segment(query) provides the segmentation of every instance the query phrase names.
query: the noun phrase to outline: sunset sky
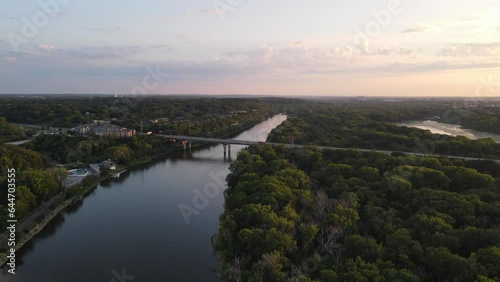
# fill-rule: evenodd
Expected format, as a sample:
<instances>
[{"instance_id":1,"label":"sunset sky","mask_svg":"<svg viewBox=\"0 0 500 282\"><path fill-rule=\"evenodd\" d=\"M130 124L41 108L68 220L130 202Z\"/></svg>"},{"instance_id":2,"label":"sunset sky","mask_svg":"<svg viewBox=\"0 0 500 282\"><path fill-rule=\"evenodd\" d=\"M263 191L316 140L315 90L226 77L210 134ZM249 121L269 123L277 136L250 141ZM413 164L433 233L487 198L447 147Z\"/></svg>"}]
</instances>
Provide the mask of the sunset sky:
<instances>
[{"instance_id":1,"label":"sunset sky","mask_svg":"<svg viewBox=\"0 0 500 282\"><path fill-rule=\"evenodd\" d=\"M127 94L132 93L169 94L222 94L402 96L500 96L500 0L471 1L467 0L369 0L337 1L329 0L303 1L295 0L206 0L184 1L162 0L40 0L3 1L0 11L0 93L58 93Z\"/></svg>"}]
</instances>

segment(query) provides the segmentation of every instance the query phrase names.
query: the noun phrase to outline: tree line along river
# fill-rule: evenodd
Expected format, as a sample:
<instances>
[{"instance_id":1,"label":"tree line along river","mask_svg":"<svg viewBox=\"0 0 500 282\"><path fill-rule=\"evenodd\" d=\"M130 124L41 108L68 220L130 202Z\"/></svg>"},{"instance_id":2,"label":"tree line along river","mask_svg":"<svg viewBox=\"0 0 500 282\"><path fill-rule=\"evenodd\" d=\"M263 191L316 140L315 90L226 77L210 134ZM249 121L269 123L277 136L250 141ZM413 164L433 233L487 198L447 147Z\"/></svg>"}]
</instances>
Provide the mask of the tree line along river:
<instances>
[{"instance_id":1,"label":"tree line along river","mask_svg":"<svg viewBox=\"0 0 500 282\"><path fill-rule=\"evenodd\" d=\"M32 282L105 281L157 281L217 281L217 262L210 239L218 230L220 215L223 211L225 180L230 163L244 146L232 146L230 155L224 156L222 144L203 149L180 153L165 159L131 169L118 180L103 181L84 198L68 207L44 228L40 233L17 252L16 275L7 274L5 266L0 274L0 281ZM233 139L257 141L265 141L270 131L287 119L286 115L279 115L264 121Z\"/></svg>"}]
</instances>

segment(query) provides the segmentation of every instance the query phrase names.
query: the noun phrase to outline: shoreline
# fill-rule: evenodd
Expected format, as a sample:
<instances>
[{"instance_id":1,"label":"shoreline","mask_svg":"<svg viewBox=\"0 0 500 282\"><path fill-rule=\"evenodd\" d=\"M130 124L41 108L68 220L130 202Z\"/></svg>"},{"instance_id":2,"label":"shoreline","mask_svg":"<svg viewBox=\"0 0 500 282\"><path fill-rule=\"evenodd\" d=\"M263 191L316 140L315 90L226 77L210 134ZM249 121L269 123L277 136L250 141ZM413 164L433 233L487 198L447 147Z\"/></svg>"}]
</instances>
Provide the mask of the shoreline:
<instances>
[{"instance_id":1,"label":"shoreline","mask_svg":"<svg viewBox=\"0 0 500 282\"><path fill-rule=\"evenodd\" d=\"M18 238L20 238L16 243L15 250L16 248L16 253L27 243L45 228L45 226L72 203L79 198L84 196L98 185L102 181L111 179L112 174L110 172L108 175L100 177L97 180L87 187L83 187L82 191L81 191L69 199L61 199L57 201L57 197L65 197L66 190L50 199L48 202L53 201L59 202L57 206L47 214L43 218L41 221L36 220L34 224L24 229L28 232L23 232L24 230L20 232L16 231ZM142 165L157 161L162 158L167 158L173 154L182 152L183 149L176 150L175 147L171 151L158 155L148 156L141 159L134 160L125 165L120 166L118 170L127 170ZM6 246L4 251L0 252L0 267L3 267L8 261L7 257L9 248ZM31 212L29 216L22 219L17 225L20 225L23 221L28 220L32 217L35 216L43 210L43 206L41 206ZM207 146L212 146L209 144L200 144L193 146L193 149L198 148L203 148ZM230 136L236 136L247 130L248 128L237 133L231 133ZM8 230L0 235L0 239L7 235L8 235ZM258 122L252 122L251 128L263 121ZM80 189L75 187L76 188L65 188L68 189ZM269 118L268 116L264 121Z\"/></svg>"},{"instance_id":2,"label":"shoreline","mask_svg":"<svg viewBox=\"0 0 500 282\"><path fill-rule=\"evenodd\" d=\"M112 174L108 174L108 175L100 177L90 185L86 187L83 187L81 191L69 199L56 199L59 197L65 197L65 193L70 189L80 189L78 188L68 188L48 201L54 201L59 202L55 208L46 215L45 215L41 221L37 221L31 226L27 228L27 232L16 232L20 239L16 243L15 250L16 248L16 253L27 243L45 228L47 224L51 222L52 220L72 203L82 197L83 197L98 186L100 182L111 178ZM150 163L156 161L162 157L167 157L176 152L175 150L158 156L149 156L142 159L135 160L126 165L122 165L120 168L121 170L133 168L133 167ZM8 249L6 246L6 251L0 253L0 267L3 267L7 262ZM24 218L18 222L18 225L41 212L42 205L31 212L29 217ZM8 232L0 234L0 238L6 235Z\"/></svg>"},{"instance_id":3,"label":"shoreline","mask_svg":"<svg viewBox=\"0 0 500 282\"><path fill-rule=\"evenodd\" d=\"M113 173L110 173L105 176L100 176L97 180L87 187L76 188L65 188L67 189L46 202L54 201L59 202L57 206L47 214L44 214L43 220L36 220L31 226L24 228L24 230L20 232L16 231L18 240L15 247L16 253L27 243L45 228L48 223L52 220L72 203L79 198L84 196L98 185L102 181L112 178ZM167 158L172 155L184 151L181 147L177 150L174 146L171 150L159 155L154 155L131 161L125 165L119 166L119 171L128 170L134 167L154 162L159 160L162 158ZM236 136L264 121L272 117L274 116L270 116L258 121L251 121L249 128L242 129L237 132L233 132L225 136ZM9 248L6 246L4 251L0 252L0 267L3 267L8 261L7 257ZM57 200L58 197L64 197L68 189L83 189L69 199L61 199ZM17 225L20 225L24 221L28 220L32 217L42 212L44 207L41 206L31 212L29 216L22 219ZM193 149L199 148L203 148L207 146L213 146L210 144L206 144L200 143L193 146ZM0 239L7 235L8 235L8 230L0 235Z\"/></svg>"}]
</instances>

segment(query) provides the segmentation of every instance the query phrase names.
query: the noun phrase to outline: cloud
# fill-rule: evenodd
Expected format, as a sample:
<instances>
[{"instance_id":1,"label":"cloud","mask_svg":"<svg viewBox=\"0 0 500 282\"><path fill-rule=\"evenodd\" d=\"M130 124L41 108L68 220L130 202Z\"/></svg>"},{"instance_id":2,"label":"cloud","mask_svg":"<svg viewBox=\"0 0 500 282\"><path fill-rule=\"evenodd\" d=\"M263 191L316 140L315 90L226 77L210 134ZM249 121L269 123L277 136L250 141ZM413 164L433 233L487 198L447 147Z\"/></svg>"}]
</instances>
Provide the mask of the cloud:
<instances>
[{"instance_id":1,"label":"cloud","mask_svg":"<svg viewBox=\"0 0 500 282\"><path fill-rule=\"evenodd\" d=\"M306 43L301 41L294 41L284 47L278 48L268 45L258 46L252 49L239 50L223 53L222 57L217 57L220 61L224 60L240 66L261 66L262 71L273 72L280 69L280 72L297 73L321 72L325 71L329 72L333 69L338 70L355 69L361 66L371 66L384 64L393 59L413 59L418 57L420 49L396 47L376 46L370 46L364 49L349 45L342 45L336 46L328 50L312 47Z\"/></svg>"},{"instance_id":2,"label":"cloud","mask_svg":"<svg viewBox=\"0 0 500 282\"><path fill-rule=\"evenodd\" d=\"M367 66L355 65L345 68L340 68L332 65L330 68L308 68L301 72L307 74L335 74L340 73L363 74L386 74L397 75L421 73L428 73L441 71L454 70L485 69L498 68L498 62L496 63L456 62L442 61L431 61L433 62L421 63L412 63L396 62L377 65Z\"/></svg>"},{"instance_id":3,"label":"cloud","mask_svg":"<svg viewBox=\"0 0 500 282\"><path fill-rule=\"evenodd\" d=\"M410 28L406 29L401 32L403 33L416 33L425 32L431 29L431 27L425 26L416 26L418 27Z\"/></svg>"},{"instance_id":4,"label":"cloud","mask_svg":"<svg viewBox=\"0 0 500 282\"><path fill-rule=\"evenodd\" d=\"M66 16L66 13L62 12L57 12L55 13L49 13L49 16L53 18L54 17L61 17Z\"/></svg>"},{"instance_id":5,"label":"cloud","mask_svg":"<svg viewBox=\"0 0 500 282\"><path fill-rule=\"evenodd\" d=\"M37 49L43 52L49 53L57 50L58 49L51 45L42 44L40 44L36 46Z\"/></svg>"},{"instance_id":6,"label":"cloud","mask_svg":"<svg viewBox=\"0 0 500 282\"><path fill-rule=\"evenodd\" d=\"M481 16L477 15L476 16L472 16L467 18L462 19L463 22L477 21L481 20Z\"/></svg>"},{"instance_id":7,"label":"cloud","mask_svg":"<svg viewBox=\"0 0 500 282\"><path fill-rule=\"evenodd\" d=\"M198 10L186 10L184 11L184 15L189 17L202 14L200 15L208 15L212 16L213 15L217 15L217 11L214 9L200 9Z\"/></svg>"},{"instance_id":8,"label":"cloud","mask_svg":"<svg viewBox=\"0 0 500 282\"><path fill-rule=\"evenodd\" d=\"M5 13L0 13L0 19L4 19L13 20L17 19L16 17L8 15L3 14Z\"/></svg>"},{"instance_id":9,"label":"cloud","mask_svg":"<svg viewBox=\"0 0 500 282\"><path fill-rule=\"evenodd\" d=\"M100 32L110 33L117 32L123 32L127 33L132 32L128 29L119 27L84 27L82 29L87 30L85 31Z\"/></svg>"},{"instance_id":10,"label":"cloud","mask_svg":"<svg viewBox=\"0 0 500 282\"><path fill-rule=\"evenodd\" d=\"M439 61L435 61L435 62L415 64L401 63L394 63L379 67L374 68L377 70L393 73L407 73L426 72L430 72L447 70L480 69L498 68L498 63L489 63L485 62L481 63L475 62L459 62Z\"/></svg>"},{"instance_id":11,"label":"cloud","mask_svg":"<svg viewBox=\"0 0 500 282\"><path fill-rule=\"evenodd\" d=\"M341 45L328 49L314 47L303 41L294 41L280 46L260 45L252 48L238 49L221 53L211 59L205 60L169 60L145 61L136 57L132 60L126 57L141 53L166 52L177 49L171 45L128 46L73 48L58 48L48 44L41 44L36 47L43 53L37 55L20 57L17 55L16 71L35 76L41 73L46 77L62 75L95 79L104 77L124 81L144 76L144 66L159 65L162 71L171 74L171 81L200 81L235 77L247 77L263 75L286 77L292 77L296 75L323 74L392 74L421 73L445 70L462 69L489 68L498 67L500 58L495 62L492 58L482 59L473 57L469 59L441 58L435 56L425 56L418 60L413 60L421 50L396 46L370 46L368 54L354 46ZM0 58L15 56L12 54L0 54ZM110 64L106 59L116 59Z\"/></svg>"},{"instance_id":12,"label":"cloud","mask_svg":"<svg viewBox=\"0 0 500 282\"><path fill-rule=\"evenodd\" d=\"M14 57L4 57L3 60L4 61L8 63L14 63L18 60Z\"/></svg>"},{"instance_id":13,"label":"cloud","mask_svg":"<svg viewBox=\"0 0 500 282\"><path fill-rule=\"evenodd\" d=\"M188 44L194 44L202 42L200 41L202 40L193 37L185 33L180 33L177 37L185 43Z\"/></svg>"},{"instance_id":14,"label":"cloud","mask_svg":"<svg viewBox=\"0 0 500 282\"><path fill-rule=\"evenodd\" d=\"M306 43L302 41L295 41L288 44L288 46L289 48L294 49L304 49L304 50L308 49L308 47Z\"/></svg>"},{"instance_id":15,"label":"cloud","mask_svg":"<svg viewBox=\"0 0 500 282\"><path fill-rule=\"evenodd\" d=\"M364 49L362 53L365 55L374 56L403 56L407 57L414 58L418 57L419 52L420 53L421 49L407 48L403 48L380 46L382 47L370 47L366 49Z\"/></svg>"},{"instance_id":16,"label":"cloud","mask_svg":"<svg viewBox=\"0 0 500 282\"><path fill-rule=\"evenodd\" d=\"M441 56L459 57L468 56L479 56L477 57L486 56L496 56L500 55L500 42L493 42L491 43L464 43L452 44L448 47L441 49L437 54Z\"/></svg>"},{"instance_id":17,"label":"cloud","mask_svg":"<svg viewBox=\"0 0 500 282\"><path fill-rule=\"evenodd\" d=\"M122 58L142 53L161 52L169 52L177 49L174 45L158 45L136 46L116 46L112 47L108 46L104 47L89 47L77 49L76 48L60 49L51 45L41 44L36 46L37 49L45 53L62 56L68 56L83 59L93 59L97 60L106 59Z\"/></svg>"},{"instance_id":18,"label":"cloud","mask_svg":"<svg viewBox=\"0 0 500 282\"><path fill-rule=\"evenodd\" d=\"M214 9L203 9L199 10L199 13L206 14L214 15L217 14L216 10Z\"/></svg>"}]
</instances>

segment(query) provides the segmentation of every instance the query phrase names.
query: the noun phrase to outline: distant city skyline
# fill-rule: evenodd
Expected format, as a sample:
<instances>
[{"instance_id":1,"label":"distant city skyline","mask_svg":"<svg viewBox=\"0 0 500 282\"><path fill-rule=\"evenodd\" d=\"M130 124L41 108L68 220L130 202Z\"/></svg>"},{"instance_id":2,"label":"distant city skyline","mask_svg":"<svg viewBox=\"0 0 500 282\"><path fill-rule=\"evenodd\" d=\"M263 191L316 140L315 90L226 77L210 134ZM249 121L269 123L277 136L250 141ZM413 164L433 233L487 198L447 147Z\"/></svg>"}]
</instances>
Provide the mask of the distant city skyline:
<instances>
[{"instance_id":1,"label":"distant city skyline","mask_svg":"<svg viewBox=\"0 0 500 282\"><path fill-rule=\"evenodd\" d=\"M215 0L193 1L153 0L146 1L120 0L99 1L53 0L4 2L0 16L0 94L73 93L108 94L232 94L338 96L442 96L500 97L500 2L492 0L477 1L383 0L342 2L325 0L311 1Z\"/></svg>"}]
</instances>

